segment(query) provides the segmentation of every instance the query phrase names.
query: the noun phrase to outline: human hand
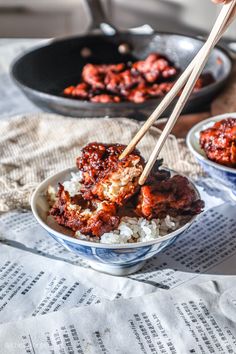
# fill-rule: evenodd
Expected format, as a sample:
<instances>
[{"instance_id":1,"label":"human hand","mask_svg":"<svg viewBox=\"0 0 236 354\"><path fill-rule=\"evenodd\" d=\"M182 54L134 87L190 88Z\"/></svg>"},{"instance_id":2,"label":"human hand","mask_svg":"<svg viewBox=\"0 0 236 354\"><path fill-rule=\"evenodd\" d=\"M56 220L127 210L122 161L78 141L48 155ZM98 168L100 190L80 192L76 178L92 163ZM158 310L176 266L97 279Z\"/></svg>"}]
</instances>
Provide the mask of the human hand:
<instances>
[{"instance_id":1,"label":"human hand","mask_svg":"<svg viewBox=\"0 0 236 354\"><path fill-rule=\"evenodd\" d=\"M232 0L212 0L213 3L220 4L224 4L229 2Z\"/></svg>"},{"instance_id":2,"label":"human hand","mask_svg":"<svg viewBox=\"0 0 236 354\"><path fill-rule=\"evenodd\" d=\"M228 25L232 22L233 22L234 19L236 15L236 6L234 6L234 8L230 17L228 21ZM231 2L231 0L212 0L213 3L218 4L226 4Z\"/></svg>"}]
</instances>

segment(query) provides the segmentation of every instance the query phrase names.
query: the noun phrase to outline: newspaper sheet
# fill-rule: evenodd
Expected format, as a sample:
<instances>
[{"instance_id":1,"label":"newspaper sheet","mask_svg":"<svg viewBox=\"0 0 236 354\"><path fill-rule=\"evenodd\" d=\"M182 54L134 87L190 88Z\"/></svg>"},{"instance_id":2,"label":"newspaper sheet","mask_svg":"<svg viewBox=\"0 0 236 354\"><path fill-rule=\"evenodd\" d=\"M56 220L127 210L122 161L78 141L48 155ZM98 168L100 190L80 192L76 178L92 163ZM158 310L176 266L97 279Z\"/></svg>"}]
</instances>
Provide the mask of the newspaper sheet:
<instances>
[{"instance_id":1,"label":"newspaper sheet","mask_svg":"<svg viewBox=\"0 0 236 354\"><path fill-rule=\"evenodd\" d=\"M121 297L128 298L155 291L155 287L148 285L138 284L134 281L127 278L114 277L100 273L64 262L50 259L1 244L0 247L0 323L6 322L32 316L43 315L49 312L56 311L65 308L69 308L101 302L102 299L113 300Z\"/></svg>"},{"instance_id":2,"label":"newspaper sheet","mask_svg":"<svg viewBox=\"0 0 236 354\"><path fill-rule=\"evenodd\" d=\"M235 206L224 203L208 210L197 220L193 226L172 245L162 252L151 258L138 273L129 276L131 279L165 289L170 289L179 286L184 286L189 283L198 283L213 279L220 279L227 275L236 275L236 222L235 217L236 213ZM0 230L4 242L15 247L18 247L31 252L39 253L47 257L64 260L84 267L88 267L87 263L77 256L69 252L50 238L42 228L38 226L31 213L26 213L22 214L11 212L0 218Z\"/></svg>"},{"instance_id":3,"label":"newspaper sheet","mask_svg":"<svg viewBox=\"0 0 236 354\"><path fill-rule=\"evenodd\" d=\"M173 244L168 248L148 261L140 272L130 276L130 278L158 286L167 289L189 284L202 282L213 279L220 279L227 275L236 275L236 205L224 204L223 205L210 209L201 216L190 229Z\"/></svg>"},{"instance_id":4,"label":"newspaper sheet","mask_svg":"<svg viewBox=\"0 0 236 354\"><path fill-rule=\"evenodd\" d=\"M234 354L236 350L236 280L229 279L222 282L209 282L184 288L175 289L168 292L160 290L153 294L128 300L119 300L111 302L106 301L100 304L63 311L18 322L11 323L0 326L0 332L1 354L32 353L36 354L69 353L91 354L106 353L137 354L142 353L181 354L194 353L198 354L215 353Z\"/></svg>"},{"instance_id":5,"label":"newspaper sheet","mask_svg":"<svg viewBox=\"0 0 236 354\"><path fill-rule=\"evenodd\" d=\"M65 261L72 264L79 265L85 267L89 267L85 260L78 256L74 253L69 251L50 237L46 231L39 225L31 212L27 212L23 213L14 211L4 214L0 218L0 240L11 246L30 252L42 255L52 259L56 259Z\"/></svg>"}]
</instances>

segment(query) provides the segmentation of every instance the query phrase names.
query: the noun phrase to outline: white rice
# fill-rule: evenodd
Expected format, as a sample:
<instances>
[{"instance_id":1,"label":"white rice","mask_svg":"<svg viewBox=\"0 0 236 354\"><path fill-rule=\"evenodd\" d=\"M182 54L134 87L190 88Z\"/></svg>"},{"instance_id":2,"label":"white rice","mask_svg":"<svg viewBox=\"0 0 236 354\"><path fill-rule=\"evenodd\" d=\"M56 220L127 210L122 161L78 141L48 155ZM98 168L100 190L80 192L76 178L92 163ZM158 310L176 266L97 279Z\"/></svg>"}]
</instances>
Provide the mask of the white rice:
<instances>
[{"instance_id":1,"label":"white rice","mask_svg":"<svg viewBox=\"0 0 236 354\"><path fill-rule=\"evenodd\" d=\"M167 215L165 219L156 219L148 220L144 218L128 217L124 217L122 218L117 230L108 233L104 233L101 237L101 243L114 244L118 243L120 244L138 242L146 242L154 240L167 234L172 231L176 230L180 225L180 218Z\"/></svg>"},{"instance_id":2,"label":"white rice","mask_svg":"<svg viewBox=\"0 0 236 354\"><path fill-rule=\"evenodd\" d=\"M172 217L168 215L163 219L156 219L148 220L144 218L132 217L122 217L119 225L117 229L111 232L105 233L101 236L100 242L108 244L119 244L139 242L146 242L154 240L167 234L179 228L183 223L183 217ZM71 173L72 176L70 181L65 181L63 185L70 195L72 197L80 191L81 186L82 174L80 171L76 173ZM92 238L81 234L78 230L75 235L79 239L91 240Z\"/></svg>"},{"instance_id":3,"label":"white rice","mask_svg":"<svg viewBox=\"0 0 236 354\"><path fill-rule=\"evenodd\" d=\"M82 176L82 172L80 171L79 171L76 173L71 172L71 179L68 181L66 181L63 183L64 189L68 192L71 197L74 197L80 191L81 187Z\"/></svg>"}]
</instances>

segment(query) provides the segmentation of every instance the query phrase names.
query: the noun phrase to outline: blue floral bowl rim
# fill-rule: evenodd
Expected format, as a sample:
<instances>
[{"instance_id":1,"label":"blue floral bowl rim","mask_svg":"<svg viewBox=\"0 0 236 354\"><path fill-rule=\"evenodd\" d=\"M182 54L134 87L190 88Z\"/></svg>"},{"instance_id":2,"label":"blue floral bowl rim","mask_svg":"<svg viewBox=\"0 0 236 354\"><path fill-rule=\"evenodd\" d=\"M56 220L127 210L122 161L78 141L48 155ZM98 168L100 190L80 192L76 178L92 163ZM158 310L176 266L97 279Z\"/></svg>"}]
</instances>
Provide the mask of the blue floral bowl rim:
<instances>
[{"instance_id":1,"label":"blue floral bowl rim","mask_svg":"<svg viewBox=\"0 0 236 354\"><path fill-rule=\"evenodd\" d=\"M92 241L81 240L68 235L68 236L50 227L42 218L39 214L37 208L37 202L39 197L46 199L45 191L52 180L62 181L61 176L69 174L69 173L79 171L74 167L70 167L59 172L47 178L39 184L33 193L30 201L32 212L38 223L49 233L65 241L71 242L79 245L84 246L96 248L111 249L121 249L140 248L157 244L175 237L187 230L190 225L194 222L199 215L195 215L185 224L181 227L165 236L162 236L156 239L147 242L119 244L109 244L92 242ZM200 198L200 194L192 181L188 178L189 181L196 192L198 197ZM167 168L168 167L164 167L165 169L170 171L176 175L177 172Z\"/></svg>"},{"instance_id":2,"label":"blue floral bowl rim","mask_svg":"<svg viewBox=\"0 0 236 354\"><path fill-rule=\"evenodd\" d=\"M212 125L216 122L226 118L235 118L236 120L236 112L232 112L234 113L227 113L211 117L200 122L193 126L187 135L186 142L189 149L194 156L208 165L220 170L234 174L236 174L236 168L232 168L219 164L208 159L205 154L203 150L200 148L199 141L196 142L198 146L201 153L198 152L194 146L193 141L196 141L195 133L196 134L205 129L206 124L211 123L212 121Z\"/></svg>"}]
</instances>

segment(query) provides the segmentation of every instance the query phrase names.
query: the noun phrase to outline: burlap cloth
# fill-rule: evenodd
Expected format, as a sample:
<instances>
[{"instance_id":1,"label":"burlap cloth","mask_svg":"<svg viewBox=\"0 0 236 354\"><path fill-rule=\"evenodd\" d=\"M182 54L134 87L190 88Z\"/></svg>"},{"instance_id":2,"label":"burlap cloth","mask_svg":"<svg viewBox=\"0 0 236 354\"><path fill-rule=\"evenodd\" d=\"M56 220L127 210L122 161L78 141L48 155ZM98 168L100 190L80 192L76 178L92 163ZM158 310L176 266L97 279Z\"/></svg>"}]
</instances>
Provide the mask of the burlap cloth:
<instances>
[{"instance_id":1,"label":"burlap cloth","mask_svg":"<svg viewBox=\"0 0 236 354\"><path fill-rule=\"evenodd\" d=\"M80 149L89 142L96 141L107 143L120 143L127 144L135 133L140 128L141 123L130 119L122 118L75 119L51 114L39 113L39 114L20 116L15 117L7 121L0 122L0 212L4 212L15 209L29 208L29 198L31 193L38 183L50 175L75 164L75 159L80 153ZM166 165L173 169L191 176L202 173L201 169L189 152L183 140L177 140L174 136L170 136L162 152L161 157L163 157ZM158 138L160 131L153 126L142 140L138 146L144 157L147 158L152 150Z\"/></svg>"}]
</instances>

